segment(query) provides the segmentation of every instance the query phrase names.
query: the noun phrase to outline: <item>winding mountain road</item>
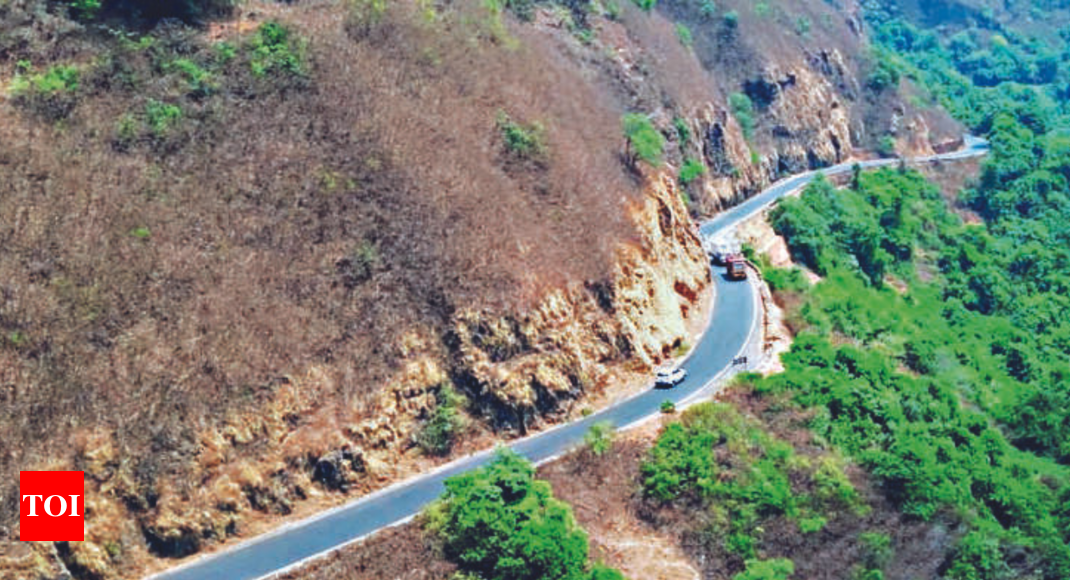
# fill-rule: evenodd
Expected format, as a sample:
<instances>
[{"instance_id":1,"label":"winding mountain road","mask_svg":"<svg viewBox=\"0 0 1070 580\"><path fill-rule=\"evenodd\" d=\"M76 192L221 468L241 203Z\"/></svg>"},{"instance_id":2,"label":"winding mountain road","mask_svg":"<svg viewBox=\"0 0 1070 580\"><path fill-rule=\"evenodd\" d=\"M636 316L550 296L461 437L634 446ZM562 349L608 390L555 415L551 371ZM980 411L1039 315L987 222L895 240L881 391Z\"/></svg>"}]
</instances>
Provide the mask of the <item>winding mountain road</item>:
<instances>
[{"instance_id":1,"label":"winding mountain road","mask_svg":"<svg viewBox=\"0 0 1070 580\"><path fill-rule=\"evenodd\" d=\"M442 493L444 479L484 464L492 457L493 449L450 462L433 472L415 477L341 506L236 545L228 549L198 558L153 576L150 580L254 580L275 576L317 557L359 540L383 528L407 521ZM688 372L687 380L672 390L649 390L582 419L556 427L510 443L508 447L536 463L548 461L576 446L593 424L608 421L622 429L659 413L663 401L670 400L680 405L710 394L726 375L733 371L733 361L745 353L752 342L761 314L757 293L752 283L730 282L719 269L714 275L715 297L708 328L714 330L703 335L682 365ZM743 221L810 182L819 174L836 175L851 172L854 163L846 163L780 180L758 195L700 225L702 237L708 239L727 234ZM967 136L963 148L956 152L910 160L914 163L956 160L982 156L987 152L987 141ZM865 169L897 164L897 159L858 162Z\"/></svg>"}]
</instances>

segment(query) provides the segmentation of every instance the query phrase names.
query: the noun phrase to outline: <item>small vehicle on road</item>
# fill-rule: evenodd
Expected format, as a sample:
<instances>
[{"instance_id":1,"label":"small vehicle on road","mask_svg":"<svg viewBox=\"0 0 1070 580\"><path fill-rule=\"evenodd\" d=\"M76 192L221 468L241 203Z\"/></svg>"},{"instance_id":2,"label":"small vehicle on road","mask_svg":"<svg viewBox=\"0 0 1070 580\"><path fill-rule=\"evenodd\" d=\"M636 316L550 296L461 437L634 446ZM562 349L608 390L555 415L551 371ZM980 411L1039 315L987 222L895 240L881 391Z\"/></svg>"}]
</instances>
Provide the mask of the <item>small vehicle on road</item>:
<instances>
[{"instance_id":1,"label":"small vehicle on road","mask_svg":"<svg viewBox=\"0 0 1070 580\"><path fill-rule=\"evenodd\" d=\"M745 280L747 277L747 266L745 258L742 254L733 254L727 258L726 265L728 278L732 280Z\"/></svg>"},{"instance_id":2,"label":"small vehicle on road","mask_svg":"<svg viewBox=\"0 0 1070 580\"><path fill-rule=\"evenodd\" d=\"M726 266L730 257L736 254L741 253L741 249L738 243L730 242L726 241L713 244L710 250L710 257L713 264L721 266Z\"/></svg>"},{"instance_id":3,"label":"small vehicle on road","mask_svg":"<svg viewBox=\"0 0 1070 580\"><path fill-rule=\"evenodd\" d=\"M656 375L655 388L672 388L684 381L688 374L686 370L681 368L661 368L656 371Z\"/></svg>"}]
</instances>

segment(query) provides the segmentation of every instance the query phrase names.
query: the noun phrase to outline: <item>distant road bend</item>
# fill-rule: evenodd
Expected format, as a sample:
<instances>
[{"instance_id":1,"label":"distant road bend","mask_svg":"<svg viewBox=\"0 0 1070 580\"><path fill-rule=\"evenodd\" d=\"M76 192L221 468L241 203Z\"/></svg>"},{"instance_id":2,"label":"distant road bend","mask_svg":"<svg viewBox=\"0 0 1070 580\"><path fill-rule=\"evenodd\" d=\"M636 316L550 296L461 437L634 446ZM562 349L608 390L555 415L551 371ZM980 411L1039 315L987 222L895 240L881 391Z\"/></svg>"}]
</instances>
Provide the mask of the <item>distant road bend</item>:
<instances>
[{"instance_id":1,"label":"distant road bend","mask_svg":"<svg viewBox=\"0 0 1070 580\"><path fill-rule=\"evenodd\" d=\"M238 544L228 549L201 557L153 576L150 580L256 580L277 575L367 536L381 529L407 521L442 493L444 479L485 464L493 455L492 449L451 462L430 473L417 476L328 511ZM682 366L689 372L686 380L672 390L649 390L582 419L562 425L511 443L510 448L535 463L545 462L575 447L593 424L606 421L623 428L659 413L662 402L668 400L680 404L711 393L724 373L730 371L736 358L745 351L761 314L754 285L730 282L719 272L715 272L715 295L713 311L708 324L716 332L705 332ZM839 175L850 172L855 163L851 162L786 178L774 184L760 194L702 224L699 231L705 240L729 233L743 221L807 184L818 175ZM954 152L909 160L914 163L962 160L986 155L989 146L983 139L967 136L962 149ZM898 158L857 162L864 169L899 164Z\"/></svg>"}]
</instances>

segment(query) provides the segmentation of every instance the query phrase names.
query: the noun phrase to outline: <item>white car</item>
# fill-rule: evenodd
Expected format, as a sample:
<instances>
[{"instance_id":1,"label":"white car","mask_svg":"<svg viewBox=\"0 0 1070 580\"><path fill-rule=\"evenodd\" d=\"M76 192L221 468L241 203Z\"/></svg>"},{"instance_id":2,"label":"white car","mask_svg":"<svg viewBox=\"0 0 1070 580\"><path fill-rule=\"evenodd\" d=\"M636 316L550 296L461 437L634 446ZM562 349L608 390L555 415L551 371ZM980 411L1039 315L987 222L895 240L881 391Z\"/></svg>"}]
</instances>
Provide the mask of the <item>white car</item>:
<instances>
[{"instance_id":1,"label":"white car","mask_svg":"<svg viewBox=\"0 0 1070 580\"><path fill-rule=\"evenodd\" d=\"M664 368L656 370L656 377L655 386L658 388L671 388L681 383L687 376L687 371L681 368Z\"/></svg>"}]
</instances>

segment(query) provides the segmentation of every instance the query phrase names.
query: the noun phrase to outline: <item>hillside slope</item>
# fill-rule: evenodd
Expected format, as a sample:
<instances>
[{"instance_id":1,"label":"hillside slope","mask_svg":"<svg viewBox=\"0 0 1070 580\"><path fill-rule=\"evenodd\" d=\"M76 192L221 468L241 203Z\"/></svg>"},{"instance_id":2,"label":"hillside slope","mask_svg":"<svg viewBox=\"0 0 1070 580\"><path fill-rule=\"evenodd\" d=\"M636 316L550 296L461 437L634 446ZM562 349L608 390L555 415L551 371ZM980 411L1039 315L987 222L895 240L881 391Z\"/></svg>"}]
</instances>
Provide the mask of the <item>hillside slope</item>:
<instances>
[{"instance_id":1,"label":"hillside slope","mask_svg":"<svg viewBox=\"0 0 1070 580\"><path fill-rule=\"evenodd\" d=\"M713 8L667 2L648 13L629 3L508 5L478 3L252 2L201 23L131 21L115 10L89 15L56 4L26 0L0 3L0 56L6 96L0 106L0 240L0 476L0 569L20 577L50 577L63 567L79 578L128 577L264 528L290 513L304 513L441 461L437 456L528 431L625 391L629 377L685 350L689 329L701 322L708 272L690 219L741 200L780 175L838 161L877 147L924 151L956 137L962 129L936 110L916 110L906 81L878 83L856 9L803 0L759 11L746 2L722 2ZM87 471L87 543L55 546L17 544L17 470L60 468ZM657 151L645 156L640 136L625 137L622 116L643 114L657 134Z\"/></svg>"}]
</instances>

